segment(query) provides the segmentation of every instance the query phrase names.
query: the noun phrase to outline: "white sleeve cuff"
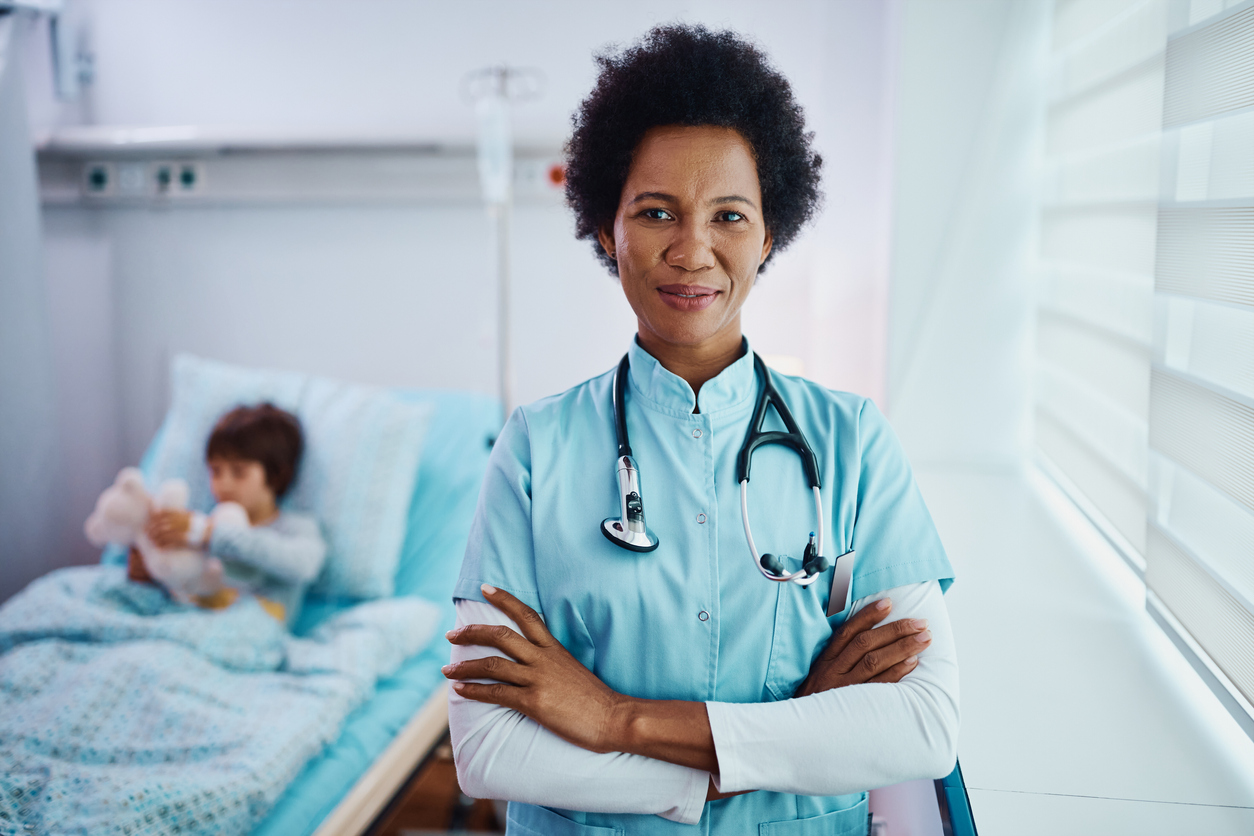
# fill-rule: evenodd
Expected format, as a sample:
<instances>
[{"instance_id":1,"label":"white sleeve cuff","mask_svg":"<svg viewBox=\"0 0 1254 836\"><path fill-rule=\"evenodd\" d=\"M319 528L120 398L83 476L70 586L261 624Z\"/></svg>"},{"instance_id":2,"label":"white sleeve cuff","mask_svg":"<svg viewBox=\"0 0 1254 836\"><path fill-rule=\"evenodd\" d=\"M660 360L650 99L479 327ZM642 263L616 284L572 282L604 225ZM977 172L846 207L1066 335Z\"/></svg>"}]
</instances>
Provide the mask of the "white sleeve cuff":
<instances>
[{"instance_id":1,"label":"white sleeve cuff","mask_svg":"<svg viewBox=\"0 0 1254 836\"><path fill-rule=\"evenodd\" d=\"M682 824L690 825L698 823L704 811L709 784L711 777L708 773L698 770L690 769L685 772L687 785L683 790L683 800L680 805L659 814L663 818Z\"/></svg>"},{"instance_id":2,"label":"white sleeve cuff","mask_svg":"<svg viewBox=\"0 0 1254 836\"><path fill-rule=\"evenodd\" d=\"M190 519L189 528L186 535L186 541L189 546L193 548L203 548L205 545L205 538L209 522L209 517L201 512L192 512Z\"/></svg>"}]
</instances>

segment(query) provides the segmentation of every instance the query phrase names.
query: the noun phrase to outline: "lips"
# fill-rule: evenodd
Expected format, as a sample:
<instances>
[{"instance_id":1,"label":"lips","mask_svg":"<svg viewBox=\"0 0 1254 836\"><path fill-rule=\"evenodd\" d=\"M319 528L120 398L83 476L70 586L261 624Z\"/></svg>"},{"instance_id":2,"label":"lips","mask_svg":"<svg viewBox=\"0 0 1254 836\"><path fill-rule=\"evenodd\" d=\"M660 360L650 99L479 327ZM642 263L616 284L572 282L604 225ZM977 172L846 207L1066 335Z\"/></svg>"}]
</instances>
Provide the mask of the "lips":
<instances>
[{"instance_id":1,"label":"lips","mask_svg":"<svg viewBox=\"0 0 1254 836\"><path fill-rule=\"evenodd\" d=\"M672 284L656 288L659 296L664 303L674 309L682 311L697 311L705 309L716 300L721 291L715 288L695 285Z\"/></svg>"}]
</instances>

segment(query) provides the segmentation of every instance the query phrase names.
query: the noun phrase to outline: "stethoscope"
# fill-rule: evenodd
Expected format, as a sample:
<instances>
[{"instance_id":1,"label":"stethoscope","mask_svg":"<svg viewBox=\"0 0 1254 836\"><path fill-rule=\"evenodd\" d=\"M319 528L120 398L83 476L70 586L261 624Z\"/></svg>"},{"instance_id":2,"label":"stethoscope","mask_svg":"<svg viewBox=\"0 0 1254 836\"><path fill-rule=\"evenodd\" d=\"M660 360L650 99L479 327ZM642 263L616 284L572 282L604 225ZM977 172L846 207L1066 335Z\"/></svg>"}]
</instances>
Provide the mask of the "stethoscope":
<instances>
[{"instance_id":1,"label":"stethoscope","mask_svg":"<svg viewBox=\"0 0 1254 836\"><path fill-rule=\"evenodd\" d=\"M821 498L821 484L818 460L792 416L782 397L773 385L769 371L759 356L753 353L755 374L762 382L747 436L737 456L736 477L740 485L741 517L753 564L764 577L775 582L793 582L804 587L813 584L833 563L823 556L825 535ZM805 474L813 493L818 532L810 532L800 571L788 572L782 559L771 553L759 554L752 534L748 510L748 487L753 451L765 444L782 444L793 448L800 456ZM613 543L634 552L651 552L659 546L659 538L646 526L641 491L640 473L629 443L625 412L626 386L629 374L629 355L624 355L615 373L613 384L613 413L618 446L617 475L620 497L620 516L608 518L601 523L601 531ZM852 550L837 558L828 616L842 611L846 602L854 554ZM762 431L768 406L773 406L788 431Z\"/></svg>"}]
</instances>

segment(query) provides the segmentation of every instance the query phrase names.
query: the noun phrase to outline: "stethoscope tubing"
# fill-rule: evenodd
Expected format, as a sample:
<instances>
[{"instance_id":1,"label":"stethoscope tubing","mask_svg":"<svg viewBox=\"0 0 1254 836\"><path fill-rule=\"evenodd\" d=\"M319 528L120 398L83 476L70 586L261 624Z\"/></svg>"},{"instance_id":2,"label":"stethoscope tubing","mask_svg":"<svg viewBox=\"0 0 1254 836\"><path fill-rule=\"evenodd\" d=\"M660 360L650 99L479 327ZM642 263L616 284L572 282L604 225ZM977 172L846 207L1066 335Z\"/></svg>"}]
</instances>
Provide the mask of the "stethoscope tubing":
<instances>
[{"instance_id":1,"label":"stethoscope tubing","mask_svg":"<svg viewBox=\"0 0 1254 836\"><path fill-rule=\"evenodd\" d=\"M741 515L747 543L755 567L763 577L776 582L793 582L804 587L814 583L824 571L825 528L818 461L783 399L773 385L769 369L756 353L753 357L755 377L760 377L762 386L746 438L737 457L737 479L740 485ZM781 444L793 448L801 458L814 498L817 535L811 531L812 544L806 548L805 566L799 571L778 573L764 565L753 538L748 509L748 487L752 452L762 444ZM626 423L625 399L629 368L629 355L624 355L614 375L612 387L612 407L618 451L618 473L620 485L620 519L608 518L601 523L602 533L615 544L632 551L647 552L657 548L660 540L646 527L639 485L639 472L632 456ZM773 404L787 431L763 431L767 407ZM777 560L771 560L772 567L783 566ZM812 562L817 558L817 568Z\"/></svg>"},{"instance_id":2,"label":"stethoscope tubing","mask_svg":"<svg viewBox=\"0 0 1254 836\"><path fill-rule=\"evenodd\" d=\"M804 568L795 572L779 575L769 571L762 564L752 533L749 519L747 495L748 491L748 479L740 481L741 512L744 531L754 565L766 579L778 582L794 582L801 586L807 586L813 583L821 576L820 574L808 575ZM812 487L814 497L817 523L816 544L819 556L823 554L825 531L820 488Z\"/></svg>"}]
</instances>

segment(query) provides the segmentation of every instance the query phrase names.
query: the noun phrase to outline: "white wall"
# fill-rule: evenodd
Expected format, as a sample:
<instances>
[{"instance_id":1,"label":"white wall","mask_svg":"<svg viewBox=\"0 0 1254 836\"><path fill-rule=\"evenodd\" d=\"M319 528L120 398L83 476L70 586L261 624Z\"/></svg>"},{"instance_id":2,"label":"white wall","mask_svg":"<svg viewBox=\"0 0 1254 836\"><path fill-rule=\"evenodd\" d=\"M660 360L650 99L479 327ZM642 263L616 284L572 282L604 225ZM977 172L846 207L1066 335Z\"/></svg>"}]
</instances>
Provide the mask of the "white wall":
<instances>
[{"instance_id":1,"label":"white wall","mask_svg":"<svg viewBox=\"0 0 1254 836\"><path fill-rule=\"evenodd\" d=\"M63 475L58 450L56 395L52 337L47 293L43 284L34 158L26 139L28 128L22 75L21 40L13 36L23 27L23 21L0 17L0 601L49 567L63 563L56 550Z\"/></svg>"},{"instance_id":2,"label":"white wall","mask_svg":"<svg viewBox=\"0 0 1254 836\"><path fill-rule=\"evenodd\" d=\"M630 41L660 21L687 20L734 28L758 40L793 84L827 163L826 213L793 248L774 259L745 311L745 329L759 351L797 356L819 382L883 397L884 378L895 18L896 2L801 0L615 4L580 0L356 3L224 0L171 3L161 0L69 0L95 56L96 81L80 103L55 103L47 75L30 80L32 130L37 136L73 122L138 126L192 125L283 132L401 136L465 143L473 139L473 111L457 92L464 73L491 64L537 67L548 78L543 97L514 109L519 144L556 147L568 134L569 116L596 76L592 53L609 43ZM95 495L122 465L137 460L166 408L165 366L173 353L186 350L230 361L298 369L388 385L465 387L495 393L493 271L484 214L473 206L379 205L173 209L44 207L45 242L63 417L62 446L77 465L61 528L78 561L94 558L77 533ZM516 390L523 402L561 390L613 366L635 327L617 285L571 235L571 217L557 202L519 205L513 224ZM30 75L47 71L43 32L31 37Z\"/></svg>"},{"instance_id":3,"label":"white wall","mask_svg":"<svg viewBox=\"0 0 1254 836\"><path fill-rule=\"evenodd\" d=\"M889 414L914 464L1015 466L1027 456L1029 436L1032 280L1028 269L1033 248L1040 134L1048 56L1049 0L906 0L903 11L896 110L888 393Z\"/></svg>"}]
</instances>

